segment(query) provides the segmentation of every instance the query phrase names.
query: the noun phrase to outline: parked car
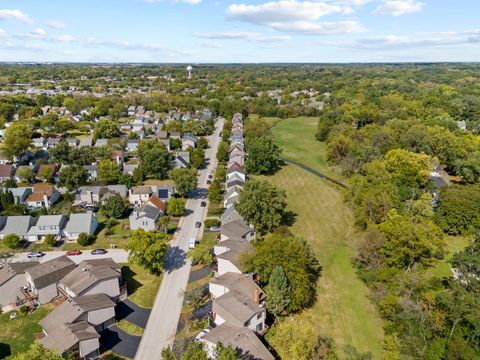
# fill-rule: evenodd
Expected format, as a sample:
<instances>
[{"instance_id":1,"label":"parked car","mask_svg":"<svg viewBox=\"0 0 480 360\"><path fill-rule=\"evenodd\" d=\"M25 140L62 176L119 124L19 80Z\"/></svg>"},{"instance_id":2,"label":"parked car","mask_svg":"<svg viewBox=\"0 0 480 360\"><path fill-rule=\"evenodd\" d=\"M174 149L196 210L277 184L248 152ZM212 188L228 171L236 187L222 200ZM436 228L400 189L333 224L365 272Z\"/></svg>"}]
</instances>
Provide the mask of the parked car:
<instances>
[{"instance_id":1,"label":"parked car","mask_svg":"<svg viewBox=\"0 0 480 360\"><path fill-rule=\"evenodd\" d=\"M67 251L66 254L68 256L73 256L80 255L82 252L79 250L69 250L71 251Z\"/></svg>"},{"instance_id":2,"label":"parked car","mask_svg":"<svg viewBox=\"0 0 480 360\"><path fill-rule=\"evenodd\" d=\"M32 252L27 255L28 258L39 258L44 256L46 254L42 252Z\"/></svg>"},{"instance_id":3,"label":"parked car","mask_svg":"<svg viewBox=\"0 0 480 360\"><path fill-rule=\"evenodd\" d=\"M95 249L91 251L92 256L93 255L97 255L106 254L107 252L107 250L103 249Z\"/></svg>"},{"instance_id":4,"label":"parked car","mask_svg":"<svg viewBox=\"0 0 480 360\"><path fill-rule=\"evenodd\" d=\"M189 249L191 249L195 248L196 244L196 239L194 238L190 238L188 246Z\"/></svg>"},{"instance_id":5,"label":"parked car","mask_svg":"<svg viewBox=\"0 0 480 360\"><path fill-rule=\"evenodd\" d=\"M212 174L208 175L208 179L212 179L212 175L210 175Z\"/></svg>"},{"instance_id":6,"label":"parked car","mask_svg":"<svg viewBox=\"0 0 480 360\"><path fill-rule=\"evenodd\" d=\"M195 228L200 228L202 224L200 224L202 223L198 221L196 222L195 223Z\"/></svg>"},{"instance_id":7,"label":"parked car","mask_svg":"<svg viewBox=\"0 0 480 360\"><path fill-rule=\"evenodd\" d=\"M202 201L201 203L201 207L206 207L207 204L206 201Z\"/></svg>"},{"instance_id":8,"label":"parked car","mask_svg":"<svg viewBox=\"0 0 480 360\"><path fill-rule=\"evenodd\" d=\"M216 226L212 227L210 227L209 231L212 232L220 232L220 227Z\"/></svg>"},{"instance_id":9,"label":"parked car","mask_svg":"<svg viewBox=\"0 0 480 360\"><path fill-rule=\"evenodd\" d=\"M212 182L211 180L207 180L206 182L209 186Z\"/></svg>"},{"instance_id":10,"label":"parked car","mask_svg":"<svg viewBox=\"0 0 480 360\"><path fill-rule=\"evenodd\" d=\"M205 329L200 332L200 333L196 335L195 340L195 341L200 342L203 337L208 333L210 332L210 329Z\"/></svg>"}]
</instances>

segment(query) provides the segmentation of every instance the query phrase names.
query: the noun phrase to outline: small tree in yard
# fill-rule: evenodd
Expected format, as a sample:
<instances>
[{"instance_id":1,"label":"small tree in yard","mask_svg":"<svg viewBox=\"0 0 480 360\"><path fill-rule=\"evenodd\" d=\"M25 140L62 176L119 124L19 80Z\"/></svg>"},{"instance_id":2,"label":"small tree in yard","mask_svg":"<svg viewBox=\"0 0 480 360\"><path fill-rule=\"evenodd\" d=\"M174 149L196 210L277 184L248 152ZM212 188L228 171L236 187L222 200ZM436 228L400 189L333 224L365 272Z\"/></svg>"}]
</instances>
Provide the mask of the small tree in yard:
<instances>
[{"instance_id":1,"label":"small tree in yard","mask_svg":"<svg viewBox=\"0 0 480 360\"><path fill-rule=\"evenodd\" d=\"M178 198L171 198L168 203L167 206L167 213L172 216L181 216L185 213L186 209L185 204L186 206L186 202L184 199Z\"/></svg>"},{"instance_id":2,"label":"small tree in yard","mask_svg":"<svg viewBox=\"0 0 480 360\"><path fill-rule=\"evenodd\" d=\"M179 195L184 197L188 195L188 193L196 188L197 184L197 171L194 169L175 169L170 171L169 175L170 179L174 180L176 190Z\"/></svg>"},{"instance_id":3,"label":"small tree in yard","mask_svg":"<svg viewBox=\"0 0 480 360\"><path fill-rule=\"evenodd\" d=\"M211 264L213 261L213 256L211 250L216 242L214 238L209 240L203 239L195 248L189 250L188 254L189 258L191 258L193 263L198 264Z\"/></svg>"},{"instance_id":4,"label":"small tree in yard","mask_svg":"<svg viewBox=\"0 0 480 360\"><path fill-rule=\"evenodd\" d=\"M275 266L271 274L268 282L268 286L265 288L267 296L267 309L274 315L278 317L286 309L290 302L290 294L291 290L288 284L288 280L286 274L281 266Z\"/></svg>"},{"instance_id":5,"label":"small tree in yard","mask_svg":"<svg viewBox=\"0 0 480 360\"><path fill-rule=\"evenodd\" d=\"M3 244L10 249L17 249L21 247L22 241L18 235L14 234L8 234L3 240Z\"/></svg>"},{"instance_id":6,"label":"small tree in yard","mask_svg":"<svg viewBox=\"0 0 480 360\"><path fill-rule=\"evenodd\" d=\"M77 242L80 246L87 246L94 242L95 238L95 236L91 234L84 233L80 233L78 237Z\"/></svg>"},{"instance_id":7,"label":"small tree in yard","mask_svg":"<svg viewBox=\"0 0 480 360\"><path fill-rule=\"evenodd\" d=\"M129 261L136 263L144 268L150 273L158 275L163 271L165 256L169 248L169 243L168 245L169 238L166 234L156 231L149 231L147 232L140 228L132 233L130 242L128 244L126 249L130 251L129 256Z\"/></svg>"},{"instance_id":8,"label":"small tree in yard","mask_svg":"<svg viewBox=\"0 0 480 360\"><path fill-rule=\"evenodd\" d=\"M107 198L101 206L100 210L105 217L110 218L118 219L123 217L125 210L125 204L123 198L119 194L115 194Z\"/></svg>"},{"instance_id":9,"label":"small tree in yard","mask_svg":"<svg viewBox=\"0 0 480 360\"><path fill-rule=\"evenodd\" d=\"M57 241L54 235L52 234L47 234L44 241L45 244L52 247L56 245Z\"/></svg>"}]
</instances>

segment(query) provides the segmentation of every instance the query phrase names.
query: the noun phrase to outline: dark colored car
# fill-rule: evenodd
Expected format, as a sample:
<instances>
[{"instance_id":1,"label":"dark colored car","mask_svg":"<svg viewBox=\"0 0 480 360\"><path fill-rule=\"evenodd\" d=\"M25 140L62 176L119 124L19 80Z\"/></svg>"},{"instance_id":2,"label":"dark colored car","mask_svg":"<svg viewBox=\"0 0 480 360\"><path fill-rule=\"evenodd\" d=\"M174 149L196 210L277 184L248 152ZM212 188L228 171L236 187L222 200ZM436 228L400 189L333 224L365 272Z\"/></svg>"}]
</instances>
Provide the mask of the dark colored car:
<instances>
[{"instance_id":1,"label":"dark colored car","mask_svg":"<svg viewBox=\"0 0 480 360\"><path fill-rule=\"evenodd\" d=\"M201 207L206 207L207 203L204 201L201 202Z\"/></svg>"},{"instance_id":2,"label":"dark colored car","mask_svg":"<svg viewBox=\"0 0 480 360\"><path fill-rule=\"evenodd\" d=\"M28 258L39 258L44 256L46 254L42 252L32 252L27 255Z\"/></svg>"},{"instance_id":3,"label":"dark colored car","mask_svg":"<svg viewBox=\"0 0 480 360\"><path fill-rule=\"evenodd\" d=\"M201 226L201 222L197 221L196 223L195 221L195 228L200 228Z\"/></svg>"},{"instance_id":4,"label":"dark colored car","mask_svg":"<svg viewBox=\"0 0 480 360\"><path fill-rule=\"evenodd\" d=\"M105 254L108 252L104 249L95 249L91 251L91 254L94 255L100 255Z\"/></svg>"},{"instance_id":5,"label":"dark colored car","mask_svg":"<svg viewBox=\"0 0 480 360\"><path fill-rule=\"evenodd\" d=\"M208 179L212 179L212 175L210 175L212 174L208 175Z\"/></svg>"},{"instance_id":6,"label":"dark colored car","mask_svg":"<svg viewBox=\"0 0 480 360\"><path fill-rule=\"evenodd\" d=\"M207 180L206 182L207 184L211 184L213 182L211 180Z\"/></svg>"},{"instance_id":7,"label":"dark colored car","mask_svg":"<svg viewBox=\"0 0 480 360\"><path fill-rule=\"evenodd\" d=\"M82 252L79 250L69 250L71 251L67 251L66 254L68 256L73 256L80 255Z\"/></svg>"}]
</instances>

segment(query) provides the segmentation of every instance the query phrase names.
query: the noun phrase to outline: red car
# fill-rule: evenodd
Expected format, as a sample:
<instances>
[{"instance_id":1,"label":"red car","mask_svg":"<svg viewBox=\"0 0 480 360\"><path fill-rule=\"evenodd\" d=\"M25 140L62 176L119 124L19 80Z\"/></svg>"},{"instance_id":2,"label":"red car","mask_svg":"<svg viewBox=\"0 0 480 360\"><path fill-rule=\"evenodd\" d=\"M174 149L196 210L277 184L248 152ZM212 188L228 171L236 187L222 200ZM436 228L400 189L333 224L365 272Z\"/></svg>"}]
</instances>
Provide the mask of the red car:
<instances>
[{"instance_id":1,"label":"red car","mask_svg":"<svg viewBox=\"0 0 480 360\"><path fill-rule=\"evenodd\" d=\"M82 252L79 250L69 250L71 251L67 251L66 254L67 256L71 256L80 255Z\"/></svg>"}]
</instances>

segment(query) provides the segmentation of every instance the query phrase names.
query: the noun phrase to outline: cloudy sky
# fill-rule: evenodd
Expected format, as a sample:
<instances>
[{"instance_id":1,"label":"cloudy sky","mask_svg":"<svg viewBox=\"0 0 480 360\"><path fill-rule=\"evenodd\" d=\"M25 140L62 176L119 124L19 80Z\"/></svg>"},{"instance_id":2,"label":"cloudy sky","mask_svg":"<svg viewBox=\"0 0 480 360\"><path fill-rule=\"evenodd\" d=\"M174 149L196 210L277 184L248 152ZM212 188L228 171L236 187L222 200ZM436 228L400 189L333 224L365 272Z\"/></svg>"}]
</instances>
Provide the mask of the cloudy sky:
<instances>
[{"instance_id":1,"label":"cloudy sky","mask_svg":"<svg viewBox=\"0 0 480 360\"><path fill-rule=\"evenodd\" d=\"M0 61L119 62L249 62L393 62L416 61L480 61L480 0L284 0L272 1L250 0L0 0Z\"/></svg>"}]
</instances>

